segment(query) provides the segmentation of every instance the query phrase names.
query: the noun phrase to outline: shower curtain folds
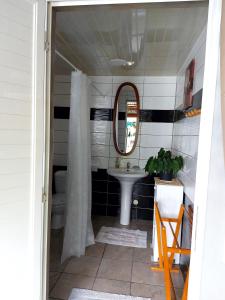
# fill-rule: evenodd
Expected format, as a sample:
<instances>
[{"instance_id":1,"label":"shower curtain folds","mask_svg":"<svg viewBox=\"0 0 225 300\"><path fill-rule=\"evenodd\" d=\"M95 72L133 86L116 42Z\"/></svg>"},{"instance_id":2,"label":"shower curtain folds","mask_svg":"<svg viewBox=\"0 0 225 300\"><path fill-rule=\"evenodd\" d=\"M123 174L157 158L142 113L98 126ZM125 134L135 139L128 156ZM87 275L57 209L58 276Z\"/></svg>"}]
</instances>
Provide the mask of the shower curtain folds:
<instances>
[{"instance_id":1,"label":"shower curtain folds","mask_svg":"<svg viewBox=\"0 0 225 300\"><path fill-rule=\"evenodd\" d=\"M90 131L90 110L89 106L90 88L90 82L87 76L80 71L72 72L71 79L70 119L69 123L68 150L67 175L67 202L65 216L66 220L65 224L63 248L62 256L61 260L63 261L72 256L80 256L85 254L85 248L89 245L94 244L94 237L91 219L91 166Z\"/></svg>"}]
</instances>

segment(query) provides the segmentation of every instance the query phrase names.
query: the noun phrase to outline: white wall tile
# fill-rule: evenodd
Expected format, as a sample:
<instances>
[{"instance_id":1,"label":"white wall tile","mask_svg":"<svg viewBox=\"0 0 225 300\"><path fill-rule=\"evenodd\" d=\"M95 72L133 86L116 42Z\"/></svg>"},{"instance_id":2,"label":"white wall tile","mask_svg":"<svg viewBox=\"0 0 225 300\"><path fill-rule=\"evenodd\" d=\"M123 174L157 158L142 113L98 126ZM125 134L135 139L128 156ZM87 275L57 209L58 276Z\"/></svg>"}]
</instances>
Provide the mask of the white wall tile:
<instances>
[{"instance_id":1,"label":"white wall tile","mask_svg":"<svg viewBox=\"0 0 225 300\"><path fill-rule=\"evenodd\" d=\"M54 106L63 107L69 107L70 105L70 95L53 95L53 104Z\"/></svg>"},{"instance_id":2,"label":"white wall tile","mask_svg":"<svg viewBox=\"0 0 225 300\"><path fill-rule=\"evenodd\" d=\"M167 84L169 83L176 84L176 76L145 76L144 81L145 84L149 84L147 83L153 84L158 83L156 84L161 83L167 83Z\"/></svg>"},{"instance_id":3,"label":"white wall tile","mask_svg":"<svg viewBox=\"0 0 225 300\"><path fill-rule=\"evenodd\" d=\"M110 83L93 83L92 87L92 91L91 92L93 96L112 96L112 84Z\"/></svg>"},{"instance_id":4,"label":"white wall tile","mask_svg":"<svg viewBox=\"0 0 225 300\"><path fill-rule=\"evenodd\" d=\"M145 78L144 76L114 76L113 79L113 84L121 84L125 82L130 82L136 84L142 84L144 82Z\"/></svg>"},{"instance_id":5,"label":"white wall tile","mask_svg":"<svg viewBox=\"0 0 225 300\"><path fill-rule=\"evenodd\" d=\"M55 130L54 133L54 137L53 139L55 143L66 142L67 144L68 140L68 131L59 130Z\"/></svg>"},{"instance_id":6,"label":"white wall tile","mask_svg":"<svg viewBox=\"0 0 225 300\"><path fill-rule=\"evenodd\" d=\"M69 120L67 119L54 119L54 125L53 125L55 130L61 130L68 131L69 127Z\"/></svg>"},{"instance_id":7,"label":"white wall tile","mask_svg":"<svg viewBox=\"0 0 225 300\"><path fill-rule=\"evenodd\" d=\"M173 97L144 97L146 96L142 97L142 108L144 109L161 110L173 110L175 105L175 96Z\"/></svg>"},{"instance_id":8,"label":"white wall tile","mask_svg":"<svg viewBox=\"0 0 225 300\"><path fill-rule=\"evenodd\" d=\"M180 178L184 185L184 190L188 197L194 202L195 181L198 147L199 126L200 122L200 115L192 118L187 118L179 121L174 124L173 137L172 150L174 154L181 155L184 157L184 167L182 171L178 173L179 178ZM185 58L181 67L178 73L177 80L176 98L176 102L175 107L183 106L184 83L185 75L185 71L188 65L193 58L195 58L195 71L194 80L193 95L197 92L202 88L203 84L204 67L205 53L206 29L205 28L195 43L191 48L189 52Z\"/></svg>"},{"instance_id":9,"label":"white wall tile","mask_svg":"<svg viewBox=\"0 0 225 300\"><path fill-rule=\"evenodd\" d=\"M188 155L193 157L197 157L198 149L198 144L199 136L173 136L173 149L174 149Z\"/></svg>"},{"instance_id":10,"label":"white wall tile","mask_svg":"<svg viewBox=\"0 0 225 300\"><path fill-rule=\"evenodd\" d=\"M127 164L127 162L129 162L131 166L131 167L136 166L140 165L139 164L139 160L137 159L132 159L129 157L123 157L121 161L121 168L126 168ZM115 168L116 158L114 158L110 157L109 162L109 168Z\"/></svg>"},{"instance_id":11,"label":"white wall tile","mask_svg":"<svg viewBox=\"0 0 225 300\"><path fill-rule=\"evenodd\" d=\"M67 155L62 155L54 154L53 161L53 165L64 166L68 165L67 164Z\"/></svg>"},{"instance_id":12,"label":"white wall tile","mask_svg":"<svg viewBox=\"0 0 225 300\"><path fill-rule=\"evenodd\" d=\"M136 147L134 151L127 157L130 159L139 159L139 147ZM110 147L110 158L120 157L119 156L121 155L117 153L114 146L115 145L111 146Z\"/></svg>"},{"instance_id":13,"label":"white wall tile","mask_svg":"<svg viewBox=\"0 0 225 300\"><path fill-rule=\"evenodd\" d=\"M97 157L93 157L91 158L92 164L91 162L92 166L93 167L94 167L102 169L108 169L109 159L105 157L99 157L95 156Z\"/></svg>"},{"instance_id":14,"label":"white wall tile","mask_svg":"<svg viewBox=\"0 0 225 300\"><path fill-rule=\"evenodd\" d=\"M71 84L66 82L67 83L61 82L56 82L54 85L54 94L57 95L70 95L70 88Z\"/></svg>"},{"instance_id":15,"label":"white wall tile","mask_svg":"<svg viewBox=\"0 0 225 300\"><path fill-rule=\"evenodd\" d=\"M171 148L172 140L172 136L150 136L150 137L147 135L141 135L140 146L141 147L146 147L148 148L153 147L153 148L157 147L161 148L162 147L167 148Z\"/></svg>"},{"instance_id":16,"label":"white wall tile","mask_svg":"<svg viewBox=\"0 0 225 300\"><path fill-rule=\"evenodd\" d=\"M152 156L157 156L158 153L160 149L159 147L151 148L145 148L141 147L140 150L140 159L143 160L147 160Z\"/></svg>"},{"instance_id":17,"label":"white wall tile","mask_svg":"<svg viewBox=\"0 0 225 300\"><path fill-rule=\"evenodd\" d=\"M54 154L56 154L67 155L68 151L68 145L67 141L66 143L60 142L62 143L54 142L53 148Z\"/></svg>"},{"instance_id":18,"label":"white wall tile","mask_svg":"<svg viewBox=\"0 0 225 300\"><path fill-rule=\"evenodd\" d=\"M107 84L108 82L108 84L113 82L113 77L111 76L89 76L89 77L93 84L94 83L102 83Z\"/></svg>"},{"instance_id":19,"label":"white wall tile","mask_svg":"<svg viewBox=\"0 0 225 300\"><path fill-rule=\"evenodd\" d=\"M173 97L175 94L176 88L176 84L164 84L158 83L160 84L144 84L144 96L162 96L169 97L167 96Z\"/></svg>"},{"instance_id":20,"label":"white wall tile","mask_svg":"<svg viewBox=\"0 0 225 300\"><path fill-rule=\"evenodd\" d=\"M92 96L90 99L90 107L93 108L112 108L114 103L114 101L112 101L112 96L108 96L104 97L100 96Z\"/></svg>"},{"instance_id":21,"label":"white wall tile","mask_svg":"<svg viewBox=\"0 0 225 300\"><path fill-rule=\"evenodd\" d=\"M98 144L109 145L110 135L109 133L97 132L93 133L91 133L91 144Z\"/></svg>"},{"instance_id":22,"label":"white wall tile","mask_svg":"<svg viewBox=\"0 0 225 300\"><path fill-rule=\"evenodd\" d=\"M102 145L94 144L96 145L91 145L91 154L92 156L105 157L109 157L109 145Z\"/></svg>"},{"instance_id":23,"label":"white wall tile","mask_svg":"<svg viewBox=\"0 0 225 300\"><path fill-rule=\"evenodd\" d=\"M194 135L198 136L199 135L200 121L200 115L197 116L193 117L192 116L191 121L189 118L185 118L181 120L174 123L173 130L173 134L174 136L179 135L181 136L186 135L192 136Z\"/></svg>"},{"instance_id":24,"label":"white wall tile","mask_svg":"<svg viewBox=\"0 0 225 300\"><path fill-rule=\"evenodd\" d=\"M147 161L147 159L140 159L139 161L139 165L140 169L144 169L146 165Z\"/></svg>"},{"instance_id":25,"label":"white wall tile","mask_svg":"<svg viewBox=\"0 0 225 300\"><path fill-rule=\"evenodd\" d=\"M110 133L111 131L112 126L112 122L106 121L96 121L92 120L91 122L90 120L90 128L91 132L101 132Z\"/></svg>"},{"instance_id":26,"label":"white wall tile","mask_svg":"<svg viewBox=\"0 0 225 300\"><path fill-rule=\"evenodd\" d=\"M142 122L141 125L140 130L141 134L150 135L159 135L157 136L164 135L170 135L170 137L173 133L173 123L164 123L156 122L158 123L150 122ZM149 138L151 138L150 136Z\"/></svg>"},{"instance_id":27,"label":"white wall tile","mask_svg":"<svg viewBox=\"0 0 225 300\"><path fill-rule=\"evenodd\" d=\"M57 75L54 77L54 81L56 82L63 83L69 83L70 85L71 81L71 75Z\"/></svg>"}]
</instances>

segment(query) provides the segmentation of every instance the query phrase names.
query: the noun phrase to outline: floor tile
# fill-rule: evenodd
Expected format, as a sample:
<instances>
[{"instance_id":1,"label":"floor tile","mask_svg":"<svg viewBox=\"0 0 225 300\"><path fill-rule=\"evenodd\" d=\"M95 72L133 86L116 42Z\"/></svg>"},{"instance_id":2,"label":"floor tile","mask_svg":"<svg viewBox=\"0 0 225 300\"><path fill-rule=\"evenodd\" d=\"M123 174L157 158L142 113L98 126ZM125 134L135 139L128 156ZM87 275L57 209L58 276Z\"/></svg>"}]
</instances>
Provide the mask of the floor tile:
<instances>
[{"instance_id":1,"label":"floor tile","mask_svg":"<svg viewBox=\"0 0 225 300\"><path fill-rule=\"evenodd\" d=\"M56 298L63 299L67 300L73 288L77 288L92 289L94 281L94 277L85 276L81 275L73 274L66 274L64 273L59 279L56 285L50 294L50 297Z\"/></svg>"},{"instance_id":2,"label":"floor tile","mask_svg":"<svg viewBox=\"0 0 225 300\"><path fill-rule=\"evenodd\" d=\"M172 273L171 277L172 275L172 278L173 284L175 288L183 288L184 284L183 276L182 276L181 272L177 273Z\"/></svg>"},{"instance_id":3,"label":"floor tile","mask_svg":"<svg viewBox=\"0 0 225 300\"><path fill-rule=\"evenodd\" d=\"M157 285L164 285L164 273L160 272L153 272L150 268L150 264L135 262L133 263L132 276L132 282L139 283Z\"/></svg>"},{"instance_id":4,"label":"floor tile","mask_svg":"<svg viewBox=\"0 0 225 300\"><path fill-rule=\"evenodd\" d=\"M134 249L130 247L119 246L115 245L107 245L105 249L104 255L103 258L108 259L123 260L132 261L133 255L133 253Z\"/></svg>"},{"instance_id":5,"label":"floor tile","mask_svg":"<svg viewBox=\"0 0 225 300\"><path fill-rule=\"evenodd\" d=\"M61 263L61 256L59 257L57 257L53 259L50 259L50 272L63 272L65 268L69 261L70 260L67 260L63 263Z\"/></svg>"},{"instance_id":6,"label":"floor tile","mask_svg":"<svg viewBox=\"0 0 225 300\"><path fill-rule=\"evenodd\" d=\"M85 256L83 256L79 258L72 258L65 268L64 272L69 273L85 275L90 276L95 276L98 270L100 263L101 259L97 257Z\"/></svg>"},{"instance_id":7,"label":"floor tile","mask_svg":"<svg viewBox=\"0 0 225 300\"><path fill-rule=\"evenodd\" d=\"M181 300L182 299L183 289L175 289L175 293L176 293L177 300Z\"/></svg>"},{"instance_id":8,"label":"floor tile","mask_svg":"<svg viewBox=\"0 0 225 300\"><path fill-rule=\"evenodd\" d=\"M151 300L165 300L165 288L161 286L155 285L149 285L136 283L132 283L131 286L131 295L137 297L142 297L151 298Z\"/></svg>"},{"instance_id":9,"label":"floor tile","mask_svg":"<svg viewBox=\"0 0 225 300\"><path fill-rule=\"evenodd\" d=\"M102 258L105 247L105 244L101 243L95 243L95 244L90 246L86 248L86 252L85 255L88 256L97 257Z\"/></svg>"},{"instance_id":10,"label":"floor tile","mask_svg":"<svg viewBox=\"0 0 225 300\"><path fill-rule=\"evenodd\" d=\"M133 261L137 262L150 263L151 263L151 261L152 249L146 248L147 249L141 248L135 248L134 250Z\"/></svg>"},{"instance_id":11,"label":"floor tile","mask_svg":"<svg viewBox=\"0 0 225 300\"><path fill-rule=\"evenodd\" d=\"M95 282L94 283L93 290L104 292L119 294L129 295L130 293L130 282L121 281L115 280L104 279L100 278L96 278Z\"/></svg>"},{"instance_id":12,"label":"floor tile","mask_svg":"<svg viewBox=\"0 0 225 300\"><path fill-rule=\"evenodd\" d=\"M49 272L49 288L50 292L51 290L54 286L56 282L61 274L62 273L56 272Z\"/></svg>"},{"instance_id":13,"label":"floor tile","mask_svg":"<svg viewBox=\"0 0 225 300\"><path fill-rule=\"evenodd\" d=\"M102 261L98 271L97 277L101 278L110 279L120 280L125 281L129 281L131 280L131 276L132 262L131 262L124 260L118 260L102 259Z\"/></svg>"}]
</instances>

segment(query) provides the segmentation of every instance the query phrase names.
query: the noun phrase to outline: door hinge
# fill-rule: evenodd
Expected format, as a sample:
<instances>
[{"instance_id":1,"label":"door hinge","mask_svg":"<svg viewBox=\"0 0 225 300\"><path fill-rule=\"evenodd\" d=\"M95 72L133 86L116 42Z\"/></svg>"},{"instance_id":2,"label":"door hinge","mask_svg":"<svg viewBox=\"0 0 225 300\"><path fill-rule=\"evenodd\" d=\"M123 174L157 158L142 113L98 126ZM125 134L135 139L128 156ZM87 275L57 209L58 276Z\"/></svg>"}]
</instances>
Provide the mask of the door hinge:
<instances>
[{"instance_id":1,"label":"door hinge","mask_svg":"<svg viewBox=\"0 0 225 300\"><path fill-rule=\"evenodd\" d=\"M49 52L50 46L50 44L48 40L46 40L45 43L45 51L48 52Z\"/></svg>"},{"instance_id":2,"label":"door hinge","mask_svg":"<svg viewBox=\"0 0 225 300\"><path fill-rule=\"evenodd\" d=\"M50 44L48 39L48 35L46 31L45 33L45 41L44 48L46 52L48 52L50 48Z\"/></svg>"},{"instance_id":3,"label":"door hinge","mask_svg":"<svg viewBox=\"0 0 225 300\"><path fill-rule=\"evenodd\" d=\"M45 203L47 202L47 197L46 193L43 193L42 196L42 202Z\"/></svg>"}]
</instances>

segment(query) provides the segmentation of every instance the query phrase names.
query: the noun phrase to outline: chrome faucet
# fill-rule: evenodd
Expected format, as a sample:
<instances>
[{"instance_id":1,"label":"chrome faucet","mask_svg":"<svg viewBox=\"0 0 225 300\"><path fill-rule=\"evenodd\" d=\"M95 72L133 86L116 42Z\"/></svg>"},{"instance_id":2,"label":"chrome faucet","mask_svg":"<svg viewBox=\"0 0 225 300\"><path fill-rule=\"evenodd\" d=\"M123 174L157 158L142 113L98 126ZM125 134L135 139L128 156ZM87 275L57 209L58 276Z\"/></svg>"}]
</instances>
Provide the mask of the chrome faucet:
<instances>
[{"instance_id":1,"label":"chrome faucet","mask_svg":"<svg viewBox=\"0 0 225 300\"><path fill-rule=\"evenodd\" d=\"M130 162L127 162L127 171L129 171L131 166Z\"/></svg>"}]
</instances>

